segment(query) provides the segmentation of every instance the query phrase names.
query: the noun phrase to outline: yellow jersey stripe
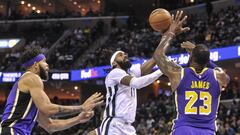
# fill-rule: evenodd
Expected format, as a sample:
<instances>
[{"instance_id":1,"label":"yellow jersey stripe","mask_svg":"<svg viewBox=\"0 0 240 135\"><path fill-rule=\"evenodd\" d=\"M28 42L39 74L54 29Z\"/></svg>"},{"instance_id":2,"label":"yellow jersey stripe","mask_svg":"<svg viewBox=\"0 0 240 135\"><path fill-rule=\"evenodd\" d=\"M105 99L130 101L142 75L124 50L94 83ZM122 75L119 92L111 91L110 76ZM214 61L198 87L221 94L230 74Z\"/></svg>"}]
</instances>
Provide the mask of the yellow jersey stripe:
<instances>
[{"instance_id":1,"label":"yellow jersey stripe","mask_svg":"<svg viewBox=\"0 0 240 135\"><path fill-rule=\"evenodd\" d=\"M169 134L172 135L175 130L175 129Z\"/></svg>"},{"instance_id":2,"label":"yellow jersey stripe","mask_svg":"<svg viewBox=\"0 0 240 135\"><path fill-rule=\"evenodd\" d=\"M14 122L9 125L9 127L13 127L17 122L17 120L14 121Z\"/></svg>"},{"instance_id":3,"label":"yellow jersey stripe","mask_svg":"<svg viewBox=\"0 0 240 135\"><path fill-rule=\"evenodd\" d=\"M172 126L172 131L173 129L175 124L174 121L177 120L179 115L178 108L177 94L177 90L175 90L175 102L177 115L175 119L172 120L173 125Z\"/></svg>"},{"instance_id":4,"label":"yellow jersey stripe","mask_svg":"<svg viewBox=\"0 0 240 135\"><path fill-rule=\"evenodd\" d=\"M34 120L35 122L38 116L39 111L37 110Z\"/></svg>"},{"instance_id":5,"label":"yellow jersey stripe","mask_svg":"<svg viewBox=\"0 0 240 135\"><path fill-rule=\"evenodd\" d=\"M26 117L29 111L32 104L32 98L31 98L28 104L27 109L24 114L22 118L23 119ZM15 120L14 122L9 125L9 127L13 127L17 122L19 120Z\"/></svg>"},{"instance_id":6,"label":"yellow jersey stripe","mask_svg":"<svg viewBox=\"0 0 240 135\"><path fill-rule=\"evenodd\" d=\"M10 128L11 135L14 135L14 132L13 128Z\"/></svg>"},{"instance_id":7,"label":"yellow jersey stripe","mask_svg":"<svg viewBox=\"0 0 240 135\"><path fill-rule=\"evenodd\" d=\"M216 72L213 68L214 77L217 82L217 77Z\"/></svg>"},{"instance_id":8,"label":"yellow jersey stripe","mask_svg":"<svg viewBox=\"0 0 240 135\"><path fill-rule=\"evenodd\" d=\"M11 113L8 118L9 120L11 118L16 108L17 103L19 96L19 89L17 89L16 92L16 94L13 107L11 111Z\"/></svg>"},{"instance_id":9,"label":"yellow jersey stripe","mask_svg":"<svg viewBox=\"0 0 240 135\"><path fill-rule=\"evenodd\" d=\"M176 106L177 116L177 120L178 118L179 112L178 111L178 107L177 94L177 90L176 92L175 99Z\"/></svg>"},{"instance_id":10,"label":"yellow jersey stripe","mask_svg":"<svg viewBox=\"0 0 240 135\"><path fill-rule=\"evenodd\" d=\"M217 109L218 110L219 106L220 102L221 92L218 97L218 102ZM217 130L217 121L215 120L215 133ZM218 111L216 113L215 119L216 119L218 114Z\"/></svg>"},{"instance_id":11,"label":"yellow jersey stripe","mask_svg":"<svg viewBox=\"0 0 240 135\"><path fill-rule=\"evenodd\" d=\"M32 97L29 102L26 110L22 118L23 119L26 117L32 105Z\"/></svg>"},{"instance_id":12,"label":"yellow jersey stripe","mask_svg":"<svg viewBox=\"0 0 240 135\"><path fill-rule=\"evenodd\" d=\"M184 75L184 68L182 68L181 71L181 79L183 79Z\"/></svg>"},{"instance_id":13,"label":"yellow jersey stripe","mask_svg":"<svg viewBox=\"0 0 240 135\"><path fill-rule=\"evenodd\" d=\"M2 128L0 123L0 135L2 132Z\"/></svg>"},{"instance_id":14,"label":"yellow jersey stripe","mask_svg":"<svg viewBox=\"0 0 240 135\"><path fill-rule=\"evenodd\" d=\"M205 68L199 73L196 72L195 68L191 67L189 68L192 69L196 75L199 75L204 73L208 68Z\"/></svg>"}]
</instances>

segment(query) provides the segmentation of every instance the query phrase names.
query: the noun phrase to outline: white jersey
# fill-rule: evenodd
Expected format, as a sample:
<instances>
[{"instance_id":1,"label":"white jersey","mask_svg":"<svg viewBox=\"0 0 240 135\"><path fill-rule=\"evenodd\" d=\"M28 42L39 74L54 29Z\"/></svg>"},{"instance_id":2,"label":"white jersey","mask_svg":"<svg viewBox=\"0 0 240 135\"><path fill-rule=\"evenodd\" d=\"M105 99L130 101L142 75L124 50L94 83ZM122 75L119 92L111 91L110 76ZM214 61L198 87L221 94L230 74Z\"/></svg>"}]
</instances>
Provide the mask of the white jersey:
<instances>
[{"instance_id":1,"label":"white jersey","mask_svg":"<svg viewBox=\"0 0 240 135\"><path fill-rule=\"evenodd\" d=\"M137 94L136 89L129 86L124 85L120 83L121 79L126 76L130 75L132 76L139 77L141 76L141 72L140 67L135 67L130 69L128 73L125 71L121 69L117 68L113 69L106 77L105 81L106 91L107 89L106 100L106 107L104 113L104 118L111 117L118 118L122 119L127 122L132 123L135 121L136 112L137 104Z\"/></svg>"}]
</instances>

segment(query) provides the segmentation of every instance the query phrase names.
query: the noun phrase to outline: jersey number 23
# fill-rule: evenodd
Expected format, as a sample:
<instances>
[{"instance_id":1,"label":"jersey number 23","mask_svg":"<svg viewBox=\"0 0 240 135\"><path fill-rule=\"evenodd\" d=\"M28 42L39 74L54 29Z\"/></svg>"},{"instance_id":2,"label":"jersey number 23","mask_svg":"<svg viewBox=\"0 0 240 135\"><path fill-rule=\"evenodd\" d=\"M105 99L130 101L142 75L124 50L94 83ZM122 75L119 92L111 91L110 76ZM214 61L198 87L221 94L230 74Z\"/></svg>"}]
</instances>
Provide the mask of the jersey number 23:
<instances>
[{"instance_id":1,"label":"jersey number 23","mask_svg":"<svg viewBox=\"0 0 240 135\"><path fill-rule=\"evenodd\" d=\"M198 111L200 115L209 115L211 112L211 107L212 97L209 92L205 92L201 91L199 95L194 91L186 91L185 94L185 99L189 101L188 102L186 106L185 107L185 114L198 114ZM194 105L193 107L194 103L199 99L203 101L203 106L194 107Z\"/></svg>"}]
</instances>

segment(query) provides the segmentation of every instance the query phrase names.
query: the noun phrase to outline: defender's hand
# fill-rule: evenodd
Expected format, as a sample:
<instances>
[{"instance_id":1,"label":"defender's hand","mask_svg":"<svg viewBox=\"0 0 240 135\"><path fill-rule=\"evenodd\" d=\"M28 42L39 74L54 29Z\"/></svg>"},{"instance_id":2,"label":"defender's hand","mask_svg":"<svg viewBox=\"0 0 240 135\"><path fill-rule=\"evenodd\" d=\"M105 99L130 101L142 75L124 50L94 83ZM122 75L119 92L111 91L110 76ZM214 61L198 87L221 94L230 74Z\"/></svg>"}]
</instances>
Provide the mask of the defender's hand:
<instances>
[{"instance_id":1,"label":"defender's hand","mask_svg":"<svg viewBox=\"0 0 240 135\"><path fill-rule=\"evenodd\" d=\"M92 111L93 108L103 103L103 95L100 93L96 92L96 93L89 97L82 105L82 110L86 112L91 111Z\"/></svg>"},{"instance_id":2,"label":"defender's hand","mask_svg":"<svg viewBox=\"0 0 240 135\"><path fill-rule=\"evenodd\" d=\"M94 111L89 111L91 112L81 112L78 116L80 119L80 123L84 123L90 120L94 115Z\"/></svg>"},{"instance_id":3,"label":"defender's hand","mask_svg":"<svg viewBox=\"0 0 240 135\"><path fill-rule=\"evenodd\" d=\"M188 41L186 42L181 43L181 48L187 49L186 50L187 52L191 54L193 49L197 46L196 45Z\"/></svg>"},{"instance_id":4,"label":"defender's hand","mask_svg":"<svg viewBox=\"0 0 240 135\"><path fill-rule=\"evenodd\" d=\"M176 15L174 15L176 16L172 15L172 22L169 29L165 34L171 33L174 34L179 34L183 32L189 31L191 29L188 27L184 27L183 29L183 22L184 24L187 18L187 16L184 16L183 18L183 11L177 11Z\"/></svg>"}]
</instances>

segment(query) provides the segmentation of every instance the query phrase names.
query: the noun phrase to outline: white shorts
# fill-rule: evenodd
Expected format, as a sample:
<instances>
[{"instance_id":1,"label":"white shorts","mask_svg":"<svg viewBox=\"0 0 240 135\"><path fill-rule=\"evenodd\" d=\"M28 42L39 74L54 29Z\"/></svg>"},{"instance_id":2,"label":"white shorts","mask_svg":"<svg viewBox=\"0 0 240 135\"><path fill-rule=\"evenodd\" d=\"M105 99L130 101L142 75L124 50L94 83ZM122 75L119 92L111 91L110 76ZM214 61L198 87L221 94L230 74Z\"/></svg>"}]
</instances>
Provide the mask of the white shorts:
<instances>
[{"instance_id":1,"label":"white shorts","mask_svg":"<svg viewBox=\"0 0 240 135\"><path fill-rule=\"evenodd\" d=\"M105 118L102 122L100 127L96 129L96 134L99 135L136 135L136 133L135 128L130 124L132 123L128 123L123 120L119 118Z\"/></svg>"}]
</instances>

